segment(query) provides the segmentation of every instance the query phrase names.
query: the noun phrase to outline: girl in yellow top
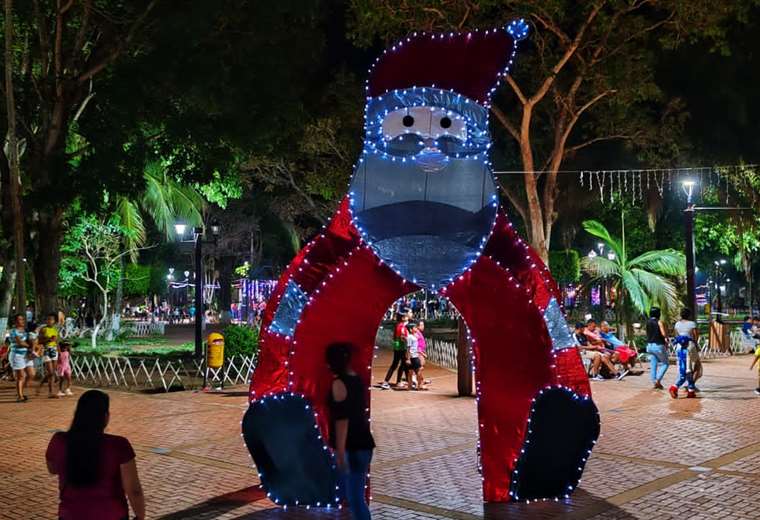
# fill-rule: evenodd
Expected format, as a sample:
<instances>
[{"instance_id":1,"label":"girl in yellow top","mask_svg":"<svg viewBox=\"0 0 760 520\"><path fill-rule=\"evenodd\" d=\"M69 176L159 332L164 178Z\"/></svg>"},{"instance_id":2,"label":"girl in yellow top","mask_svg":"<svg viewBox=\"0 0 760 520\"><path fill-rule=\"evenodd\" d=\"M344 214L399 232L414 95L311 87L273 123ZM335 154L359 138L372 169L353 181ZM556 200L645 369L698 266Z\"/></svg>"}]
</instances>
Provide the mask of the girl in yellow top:
<instances>
[{"instance_id":1,"label":"girl in yellow top","mask_svg":"<svg viewBox=\"0 0 760 520\"><path fill-rule=\"evenodd\" d=\"M59 397L53 391L54 382L58 382L57 371L56 372L59 355L58 346L58 330L56 327L57 315L53 313L47 314L46 324L39 329L38 335L39 341L42 345L42 356L45 369L45 376L41 381L38 393L47 381L49 392L49 398Z\"/></svg>"}]
</instances>

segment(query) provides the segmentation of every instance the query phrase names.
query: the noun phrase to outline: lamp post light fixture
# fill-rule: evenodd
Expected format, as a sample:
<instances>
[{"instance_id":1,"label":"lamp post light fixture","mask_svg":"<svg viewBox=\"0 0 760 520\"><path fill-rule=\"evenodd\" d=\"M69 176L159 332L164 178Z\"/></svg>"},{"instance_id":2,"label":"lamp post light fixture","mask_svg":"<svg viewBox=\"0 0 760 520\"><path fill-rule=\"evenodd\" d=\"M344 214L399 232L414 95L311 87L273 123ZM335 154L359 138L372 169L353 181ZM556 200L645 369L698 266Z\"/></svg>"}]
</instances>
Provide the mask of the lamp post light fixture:
<instances>
[{"instance_id":1,"label":"lamp post light fixture","mask_svg":"<svg viewBox=\"0 0 760 520\"><path fill-rule=\"evenodd\" d=\"M600 321L604 321L606 317L605 315L606 313L606 280L603 278L599 286L600 296L599 300L600 304L600 314L601 316ZM593 249L588 253L588 257L591 259L604 255L605 244L600 242L596 245L599 251L598 255L594 249ZM590 301L593 307L593 300Z\"/></svg>"},{"instance_id":2,"label":"lamp post light fixture","mask_svg":"<svg viewBox=\"0 0 760 520\"><path fill-rule=\"evenodd\" d=\"M205 234L203 227L193 227L193 238L190 240L183 240L187 227L184 223L175 223L175 230L180 242L194 242L194 261L195 267L193 275L194 276L195 294L194 302L195 310L194 320L195 330L195 350L194 354L197 359L204 358L204 368L206 363L203 345L203 332L205 323L204 316L203 300L202 247L204 243L211 244L215 243L220 233L220 226L218 222L214 221L209 226L213 240L204 240ZM204 374L203 387L205 388L207 384L207 370L204 369ZM188 279L190 272L186 270L185 274Z\"/></svg>"},{"instance_id":3,"label":"lamp post light fixture","mask_svg":"<svg viewBox=\"0 0 760 520\"><path fill-rule=\"evenodd\" d=\"M184 236L187 227L185 224L181 223L175 223L174 227L176 235L180 238Z\"/></svg>"}]
</instances>

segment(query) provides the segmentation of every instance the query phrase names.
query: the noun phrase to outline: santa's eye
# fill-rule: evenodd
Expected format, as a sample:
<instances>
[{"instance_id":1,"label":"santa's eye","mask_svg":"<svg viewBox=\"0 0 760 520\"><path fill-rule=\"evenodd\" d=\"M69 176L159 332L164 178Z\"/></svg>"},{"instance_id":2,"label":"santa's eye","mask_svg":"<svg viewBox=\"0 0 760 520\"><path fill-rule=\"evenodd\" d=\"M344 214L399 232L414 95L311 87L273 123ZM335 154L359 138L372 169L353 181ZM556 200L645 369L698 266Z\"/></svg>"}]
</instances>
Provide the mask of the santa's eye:
<instances>
[{"instance_id":1,"label":"santa's eye","mask_svg":"<svg viewBox=\"0 0 760 520\"><path fill-rule=\"evenodd\" d=\"M382 118L382 127L379 133L386 142L390 142L400 136L411 134L424 139L431 138L435 140L445 136L458 139L462 142L467 141L467 124L465 119L451 111L436 107L419 106L400 108L385 114Z\"/></svg>"}]
</instances>

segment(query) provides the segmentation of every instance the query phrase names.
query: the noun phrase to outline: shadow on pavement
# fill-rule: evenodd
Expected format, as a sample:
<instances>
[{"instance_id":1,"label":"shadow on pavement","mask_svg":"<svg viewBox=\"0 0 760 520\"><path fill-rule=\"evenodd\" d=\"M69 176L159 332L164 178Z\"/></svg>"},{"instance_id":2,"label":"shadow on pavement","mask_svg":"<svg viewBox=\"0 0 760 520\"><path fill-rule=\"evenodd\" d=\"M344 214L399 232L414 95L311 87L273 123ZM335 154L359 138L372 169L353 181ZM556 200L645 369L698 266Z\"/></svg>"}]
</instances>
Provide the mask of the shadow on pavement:
<instances>
[{"instance_id":1,"label":"shadow on pavement","mask_svg":"<svg viewBox=\"0 0 760 520\"><path fill-rule=\"evenodd\" d=\"M571 499L565 502L558 502L550 501L527 504L498 504L494 503L484 504L484 520L527 520L531 519L552 520L578 520L595 518L600 514L599 519L610 520L634 520L635 516L604 500L594 496L580 489L573 494Z\"/></svg>"},{"instance_id":2,"label":"shadow on pavement","mask_svg":"<svg viewBox=\"0 0 760 520\"><path fill-rule=\"evenodd\" d=\"M580 489L574 494L572 499L566 502L538 502L530 504L483 504L484 520L578 520L596 518L600 520L634 520L636 517L603 499L598 498ZM302 507L285 509L272 507L264 510L239 515L229 520L269 520L274 519L343 520L351 517L346 510L341 511L316 508L308 510ZM161 520L205 520L217 517L243 505L238 501L229 501L232 494L215 498L197 506L162 517ZM440 515L444 518L463 519L477 518L479 515L452 510ZM415 510L407 510L402 513L403 519L430 518L430 514L422 513L416 514Z\"/></svg>"},{"instance_id":3,"label":"shadow on pavement","mask_svg":"<svg viewBox=\"0 0 760 520\"><path fill-rule=\"evenodd\" d=\"M206 501L185 509L160 517L160 520L182 520L186 519L199 520L208 520L216 518L223 514L253 502L266 498L266 493L257 486L253 486L245 488L212 498Z\"/></svg>"}]
</instances>

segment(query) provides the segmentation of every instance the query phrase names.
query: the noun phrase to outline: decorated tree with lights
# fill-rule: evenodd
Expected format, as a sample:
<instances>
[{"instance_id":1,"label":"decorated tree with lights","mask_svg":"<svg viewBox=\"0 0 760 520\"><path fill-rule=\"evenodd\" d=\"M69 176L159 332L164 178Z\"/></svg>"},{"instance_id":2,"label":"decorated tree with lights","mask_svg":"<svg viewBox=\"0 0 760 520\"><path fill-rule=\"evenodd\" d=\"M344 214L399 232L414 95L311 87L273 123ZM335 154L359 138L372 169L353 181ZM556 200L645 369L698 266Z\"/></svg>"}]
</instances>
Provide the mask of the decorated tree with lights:
<instances>
[{"instance_id":1,"label":"decorated tree with lights","mask_svg":"<svg viewBox=\"0 0 760 520\"><path fill-rule=\"evenodd\" d=\"M501 156L520 158L515 163L503 158L505 165L522 169L522 186L502 182L502 190L523 219L530 242L543 259L547 259L553 226L558 217L558 175L563 165L580 152L602 142L621 141L647 148L650 159L656 152L673 160L673 137L683 126L682 107L678 100L666 99L655 79L655 47L672 48L684 41L703 36L718 46L724 43L729 21L746 14L752 1L717 5L713 1L601 0L580 3L572 0L498 0L437 2L417 0L396 4L366 0L351 0L351 31L358 45L369 45L378 37L388 42L402 35L421 30L448 32L501 25L517 15L525 17L535 29L519 67L507 80L509 92L494 101L490 111L511 142Z\"/></svg>"}]
</instances>

